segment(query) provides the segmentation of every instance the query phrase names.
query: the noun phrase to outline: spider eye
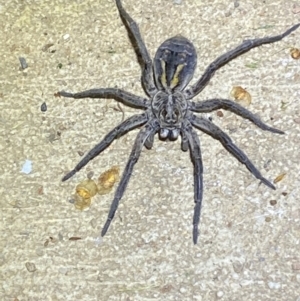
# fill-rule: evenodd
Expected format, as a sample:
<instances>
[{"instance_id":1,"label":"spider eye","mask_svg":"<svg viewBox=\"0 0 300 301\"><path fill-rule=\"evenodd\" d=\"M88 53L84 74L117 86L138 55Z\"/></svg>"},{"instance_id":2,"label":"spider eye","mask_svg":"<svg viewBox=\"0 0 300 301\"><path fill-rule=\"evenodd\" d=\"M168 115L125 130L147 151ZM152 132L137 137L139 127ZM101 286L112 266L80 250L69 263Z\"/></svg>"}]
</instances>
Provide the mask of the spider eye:
<instances>
[{"instance_id":1,"label":"spider eye","mask_svg":"<svg viewBox=\"0 0 300 301\"><path fill-rule=\"evenodd\" d=\"M164 118L166 118L167 114L167 112L164 108L161 112L161 116Z\"/></svg>"}]
</instances>

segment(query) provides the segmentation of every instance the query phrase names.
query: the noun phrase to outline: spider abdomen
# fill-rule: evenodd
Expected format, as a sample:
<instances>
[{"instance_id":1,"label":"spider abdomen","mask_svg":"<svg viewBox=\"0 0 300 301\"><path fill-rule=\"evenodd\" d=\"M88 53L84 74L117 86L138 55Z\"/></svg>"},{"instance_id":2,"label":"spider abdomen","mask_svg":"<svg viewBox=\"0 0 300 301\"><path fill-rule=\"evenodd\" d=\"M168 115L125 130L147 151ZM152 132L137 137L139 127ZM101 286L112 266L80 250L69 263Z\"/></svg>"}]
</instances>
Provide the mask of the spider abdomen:
<instances>
[{"instance_id":1,"label":"spider abdomen","mask_svg":"<svg viewBox=\"0 0 300 301\"><path fill-rule=\"evenodd\" d=\"M197 56L195 48L193 44L187 39L182 36L178 35L167 40L161 44L156 53L154 59L154 75L157 86L159 90L163 90L168 92L175 91L182 91L190 81L192 79L195 69L197 61Z\"/></svg>"}]
</instances>

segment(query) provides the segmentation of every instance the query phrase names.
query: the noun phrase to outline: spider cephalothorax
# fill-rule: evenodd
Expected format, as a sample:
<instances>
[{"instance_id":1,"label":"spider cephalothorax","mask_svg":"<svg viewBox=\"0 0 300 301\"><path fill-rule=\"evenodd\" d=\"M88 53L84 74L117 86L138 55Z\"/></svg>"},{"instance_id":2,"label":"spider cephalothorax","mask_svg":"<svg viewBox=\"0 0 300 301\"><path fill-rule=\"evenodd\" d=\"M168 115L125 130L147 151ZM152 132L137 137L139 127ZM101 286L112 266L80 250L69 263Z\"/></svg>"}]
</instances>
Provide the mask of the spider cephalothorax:
<instances>
[{"instance_id":1,"label":"spider cephalothorax","mask_svg":"<svg viewBox=\"0 0 300 301\"><path fill-rule=\"evenodd\" d=\"M174 140L178 138L180 130L182 126L182 119L186 116L188 105L187 107L187 102L184 96L181 92L177 92L170 94L162 91L158 91L153 98L151 108L152 106L152 112L159 122L160 126L160 132L159 134L161 139L168 138Z\"/></svg>"},{"instance_id":2,"label":"spider cephalothorax","mask_svg":"<svg viewBox=\"0 0 300 301\"><path fill-rule=\"evenodd\" d=\"M150 58L147 49L141 36L137 25L123 7L120 0L115 0L121 17L132 36L142 60L142 83L148 98L139 97L123 90L112 88L104 88L88 90L74 94L62 91L58 93L60 96L74 98L113 98L125 104L145 111L144 113L130 117L109 132L100 143L87 153L85 157L76 165L74 169L64 176L62 180L67 180L110 145L115 139L135 128L141 127L134 144L128 161L115 194L106 222L100 235L105 235L114 216L120 200L123 195L133 170L134 165L137 161L144 146L149 149L153 146L154 136L157 132L162 139L176 140L181 134L181 147L183 151L189 150L194 166L194 195L193 242L197 244L201 206L203 194L203 170L199 139L194 128L201 130L220 142L226 150L242 163L258 179L270 188L275 189L274 185L261 175L259 171L252 163L243 151L236 146L228 135L208 119L202 116L198 116L193 113L205 113L220 109L225 109L251 121L261 129L275 133L283 134L283 132L265 124L251 112L237 103L227 99L211 99L200 102L190 101L203 90L218 69L236 57L258 46L279 41L298 28L300 24L295 25L281 35L245 41L234 49L220 56L208 66L201 78L193 85L187 87L193 76L197 60L197 55L193 44L187 39L181 36L176 36L163 42L156 52L153 62Z\"/></svg>"}]
</instances>

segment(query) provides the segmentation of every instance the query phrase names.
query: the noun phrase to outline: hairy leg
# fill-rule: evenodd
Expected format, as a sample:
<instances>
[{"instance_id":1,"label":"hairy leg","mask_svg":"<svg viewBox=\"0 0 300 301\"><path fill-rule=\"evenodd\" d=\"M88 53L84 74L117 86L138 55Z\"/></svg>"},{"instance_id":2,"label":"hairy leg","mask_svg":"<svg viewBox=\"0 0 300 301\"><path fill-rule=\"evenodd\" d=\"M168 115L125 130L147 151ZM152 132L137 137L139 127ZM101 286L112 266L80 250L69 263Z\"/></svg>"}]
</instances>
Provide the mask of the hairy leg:
<instances>
[{"instance_id":1,"label":"hairy leg","mask_svg":"<svg viewBox=\"0 0 300 301\"><path fill-rule=\"evenodd\" d=\"M233 59L247 52L252 49L260 46L264 44L268 44L276 42L281 40L295 30L300 26L300 22L292 27L282 34L275 36L253 39L245 40L242 44L222 55L215 60L209 65L200 79L192 86L185 90L185 95L187 99L191 99L201 92L209 82L212 77L217 70L226 64Z\"/></svg>"},{"instance_id":2,"label":"hairy leg","mask_svg":"<svg viewBox=\"0 0 300 301\"><path fill-rule=\"evenodd\" d=\"M261 175L259 171L253 164L244 152L237 147L232 141L231 138L218 127L207 119L196 117L198 116L194 116L190 119L193 126L208 134L214 138L214 139L219 140L226 150L230 153L239 161L246 166L249 171L258 179L267 186L272 189L276 189L274 185Z\"/></svg>"},{"instance_id":3,"label":"hairy leg","mask_svg":"<svg viewBox=\"0 0 300 301\"><path fill-rule=\"evenodd\" d=\"M102 238L106 233L114 216L119 204L119 202L123 195L128 183L132 173L134 166L138 160L144 144L147 138L158 130L159 125L155 120L154 122L146 124L140 131L136 139L133 147L128 161L123 173L119 184L109 211L107 220L102 230L101 234Z\"/></svg>"},{"instance_id":4,"label":"hairy leg","mask_svg":"<svg viewBox=\"0 0 300 301\"><path fill-rule=\"evenodd\" d=\"M138 25L136 23L125 10L122 5L120 0L116 0L117 7L119 11L121 17L125 22L125 24L133 39L138 48L138 54L140 54L142 61L142 82L144 87L146 91L149 96L154 96L157 91L153 81L152 61L150 57L144 42L141 36Z\"/></svg>"},{"instance_id":5,"label":"hairy leg","mask_svg":"<svg viewBox=\"0 0 300 301\"><path fill-rule=\"evenodd\" d=\"M86 98L102 98L106 99L108 98L112 98L128 106L130 106L136 108L146 109L150 106L150 102L148 99L140 97L120 89L112 88L101 88L97 89L92 89L76 93L71 93L63 91L58 92L59 97L60 96L77 99Z\"/></svg>"},{"instance_id":6,"label":"hairy leg","mask_svg":"<svg viewBox=\"0 0 300 301\"><path fill-rule=\"evenodd\" d=\"M148 114L144 113L140 115L135 115L127 119L112 130L105 136L103 140L87 153L84 157L75 167L75 168L68 173L63 177L62 181L66 181L82 168L90 161L97 156L103 151L111 144L113 140L121 136L131 130L137 127L146 123L148 119L147 115Z\"/></svg>"},{"instance_id":7,"label":"hairy leg","mask_svg":"<svg viewBox=\"0 0 300 301\"><path fill-rule=\"evenodd\" d=\"M199 139L196 132L193 129L190 123L186 122L183 129L184 134L187 138L189 145L190 153L194 166L194 199L195 205L194 209L193 226L193 240L194 244L197 244L198 234L199 236L199 231L198 226L199 226L201 210L203 195L203 167Z\"/></svg>"},{"instance_id":8,"label":"hairy leg","mask_svg":"<svg viewBox=\"0 0 300 301\"><path fill-rule=\"evenodd\" d=\"M235 102L230 100L224 99L210 99L212 100L208 100L198 103L193 102L189 102L190 104L190 110L196 112L201 113L205 113L213 111L218 109L222 109L230 111L244 118L249 120L255 124L257 126L263 130L269 131L274 133L283 134L284 134L284 132L275 128L269 126L265 124L257 117L251 112L242 106Z\"/></svg>"}]
</instances>

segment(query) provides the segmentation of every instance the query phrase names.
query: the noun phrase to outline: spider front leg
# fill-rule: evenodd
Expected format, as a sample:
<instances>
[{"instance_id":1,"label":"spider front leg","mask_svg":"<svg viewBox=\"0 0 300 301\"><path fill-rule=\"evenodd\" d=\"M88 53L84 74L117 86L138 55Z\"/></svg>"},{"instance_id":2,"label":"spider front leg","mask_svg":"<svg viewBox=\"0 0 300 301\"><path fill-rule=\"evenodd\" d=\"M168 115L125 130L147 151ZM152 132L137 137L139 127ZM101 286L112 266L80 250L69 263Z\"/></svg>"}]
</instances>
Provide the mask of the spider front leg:
<instances>
[{"instance_id":1,"label":"spider front leg","mask_svg":"<svg viewBox=\"0 0 300 301\"><path fill-rule=\"evenodd\" d=\"M209 82L212 77L217 70L226 64L233 59L247 52L252 49L260 46L264 44L268 44L276 42L281 40L297 29L300 25L300 22L292 27L282 34L275 36L268 37L256 39L245 40L242 44L222 55L215 60L209 65L200 79L193 85L187 89L186 89L184 93L187 99L191 99L201 92Z\"/></svg>"},{"instance_id":2,"label":"spider front leg","mask_svg":"<svg viewBox=\"0 0 300 301\"><path fill-rule=\"evenodd\" d=\"M65 181L72 177L72 176L86 165L90 161L97 156L103 151L111 144L113 140L121 136L131 130L137 127L146 123L148 119L148 114L144 113L140 115L135 115L129 118L120 124L108 133L104 138L104 139L85 155L83 159L75 166L75 168L68 173L63 177L62 181Z\"/></svg>"},{"instance_id":3,"label":"spider front leg","mask_svg":"<svg viewBox=\"0 0 300 301\"><path fill-rule=\"evenodd\" d=\"M144 126L140 131L136 139L133 147L128 161L123 173L119 184L115 193L115 195L109 211L107 220L101 232L102 238L106 233L114 216L119 204L119 202L123 195L128 183L132 173L134 166L138 160L145 142L148 137L155 134L159 128L159 123L155 120L154 120Z\"/></svg>"},{"instance_id":4,"label":"spider front leg","mask_svg":"<svg viewBox=\"0 0 300 301\"><path fill-rule=\"evenodd\" d=\"M225 99L210 99L212 100L208 100L198 103L197 103L190 101L189 104L189 109L194 112L203 113L207 113L218 109L222 109L230 111L244 118L249 120L255 124L257 126L263 130L268 131L279 134L284 134L284 132L275 128L269 126L265 124L257 117L250 111L245 108L237 103L233 101Z\"/></svg>"},{"instance_id":5,"label":"spider front leg","mask_svg":"<svg viewBox=\"0 0 300 301\"><path fill-rule=\"evenodd\" d=\"M239 161L246 166L249 171L258 179L271 189L276 189L274 185L261 175L259 171L253 164L244 152L237 147L232 141L230 137L214 124L208 120L203 118L200 118L194 115L190 116L190 121L193 126L208 134L214 138L214 139L219 140L226 150L230 153Z\"/></svg>"},{"instance_id":6,"label":"spider front leg","mask_svg":"<svg viewBox=\"0 0 300 301\"><path fill-rule=\"evenodd\" d=\"M116 0L117 7L119 11L121 18L125 21L125 25L130 33L132 38L138 49L137 55L140 55L142 60L142 80L143 86L149 96L153 96L156 94L157 90L154 84L153 77L152 65L152 61L150 57L144 42L142 38L137 24L130 16L123 7L120 0Z\"/></svg>"},{"instance_id":7,"label":"spider front leg","mask_svg":"<svg viewBox=\"0 0 300 301\"><path fill-rule=\"evenodd\" d=\"M203 167L201 154L200 143L199 139L196 133L189 122L185 122L184 127L182 130L187 140L189 145L191 158L194 165L194 199L195 205L194 209L193 226L193 240L194 244L198 244L197 243L199 232L198 226L199 226L201 210L203 195Z\"/></svg>"},{"instance_id":8,"label":"spider front leg","mask_svg":"<svg viewBox=\"0 0 300 301\"><path fill-rule=\"evenodd\" d=\"M148 99L140 97L126 91L120 89L114 88L100 88L98 89L91 89L76 93L71 93L63 91L58 92L58 95L61 96L69 98L79 99L84 98L95 98L104 99L111 98L121 102L126 105L129 106L136 108L147 109L150 104Z\"/></svg>"}]
</instances>

